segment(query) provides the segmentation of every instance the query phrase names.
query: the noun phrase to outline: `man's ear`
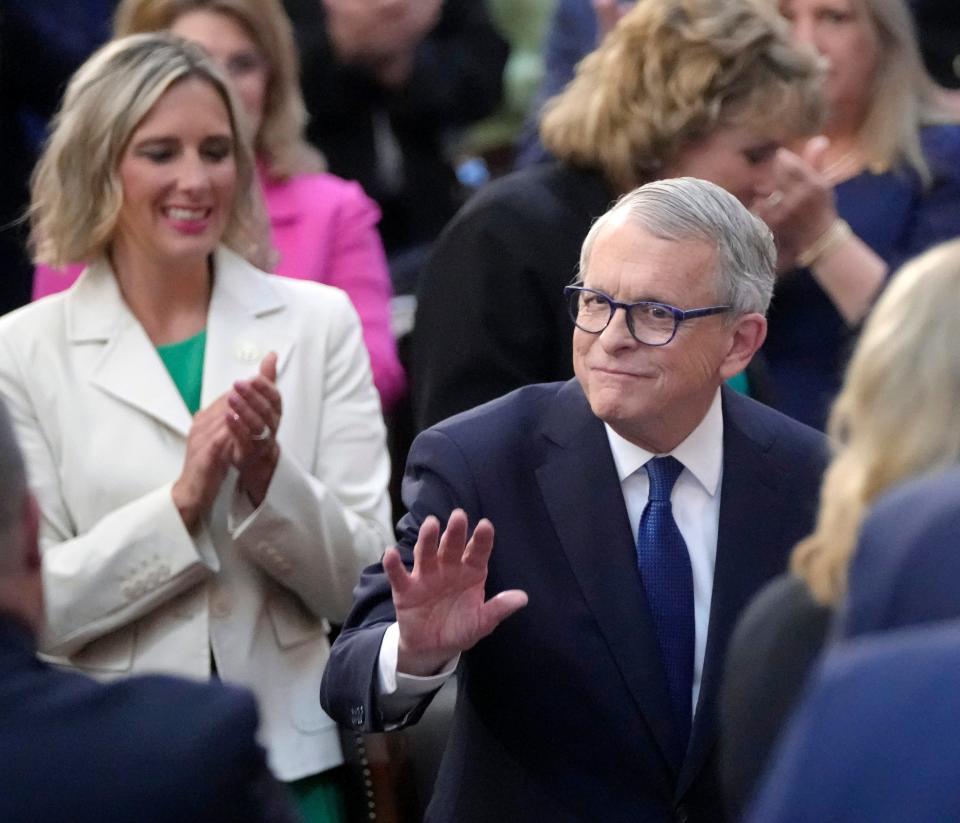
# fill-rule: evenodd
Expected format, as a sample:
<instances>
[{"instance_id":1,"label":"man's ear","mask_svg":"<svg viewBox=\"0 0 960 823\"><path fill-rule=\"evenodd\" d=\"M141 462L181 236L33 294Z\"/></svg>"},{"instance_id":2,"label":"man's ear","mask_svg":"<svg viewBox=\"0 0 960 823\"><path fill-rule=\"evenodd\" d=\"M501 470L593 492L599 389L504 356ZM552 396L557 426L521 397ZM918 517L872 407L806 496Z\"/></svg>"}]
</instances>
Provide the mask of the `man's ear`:
<instances>
[{"instance_id":1,"label":"man's ear","mask_svg":"<svg viewBox=\"0 0 960 823\"><path fill-rule=\"evenodd\" d=\"M724 381L744 370L765 340L767 331L767 320L761 313L747 313L737 318L732 326L729 347L720 368L720 375Z\"/></svg>"}]
</instances>

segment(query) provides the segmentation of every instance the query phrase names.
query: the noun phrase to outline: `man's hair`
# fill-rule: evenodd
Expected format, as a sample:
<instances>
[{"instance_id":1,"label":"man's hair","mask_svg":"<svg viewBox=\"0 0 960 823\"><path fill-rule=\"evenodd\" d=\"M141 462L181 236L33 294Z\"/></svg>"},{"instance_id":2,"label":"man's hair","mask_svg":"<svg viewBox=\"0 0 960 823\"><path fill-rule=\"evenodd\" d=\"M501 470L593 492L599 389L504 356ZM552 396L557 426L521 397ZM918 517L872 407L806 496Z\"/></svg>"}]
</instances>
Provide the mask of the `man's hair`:
<instances>
[{"instance_id":1,"label":"man's hair","mask_svg":"<svg viewBox=\"0 0 960 823\"><path fill-rule=\"evenodd\" d=\"M20 571L22 559L17 552L20 547L18 541L10 540L16 529L20 527L25 495L27 494L27 481L24 461L15 437L8 410L4 402L0 398L0 576Z\"/></svg>"},{"instance_id":2,"label":"man's hair","mask_svg":"<svg viewBox=\"0 0 960 823\"><path fill-rule=\"evenodd\" d=\"M694 178L685 177L651 182L621 197L616 204L593 224L582 245L577 282L582 282L587 271L591 251L596 238L605 226L623 217L655 237L670 241L700 241L716 248L716 301L732 306L731 316L752 312L765 314L770 302L775 280L776 249L771 231L764 222L750 213L734 196L715 184Z\"/></svg>"}]
</instances>

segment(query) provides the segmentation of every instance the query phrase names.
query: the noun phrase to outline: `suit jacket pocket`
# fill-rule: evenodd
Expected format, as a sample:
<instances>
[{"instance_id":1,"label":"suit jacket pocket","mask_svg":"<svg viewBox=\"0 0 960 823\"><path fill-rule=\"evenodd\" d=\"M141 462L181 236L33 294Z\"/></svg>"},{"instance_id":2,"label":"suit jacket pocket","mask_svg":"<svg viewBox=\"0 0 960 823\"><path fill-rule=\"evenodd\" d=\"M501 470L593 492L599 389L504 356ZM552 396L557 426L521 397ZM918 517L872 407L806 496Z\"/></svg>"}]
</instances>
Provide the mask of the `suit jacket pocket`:
<instances>
[{"instance_id":1,"label":"suit jacket pocket","mask_svg":"<svg viewBox=\"0 0 960 823\"><path fill-rule=\"evenodd\" d=\"M134 645L136 630L134 625L128 625L91 642L74 655L67 657L43 654L42 658L58 666L82 671L96 677L108 677L112 674L117 675L130 671L133 665Z\"/></svg>"},{"instance_id":2,"label":"suit jacket pocket","mask_svg":"<svg viewBox=\"0 0 960 823\"><path fill-rule=\"evenodd\" d=\"M272 592L267 599L267 608L278 645L284 650L327 635L330 627L326 619L318 619L307 610L294 595L281 592Z\"/></svg>"}]
</instances>

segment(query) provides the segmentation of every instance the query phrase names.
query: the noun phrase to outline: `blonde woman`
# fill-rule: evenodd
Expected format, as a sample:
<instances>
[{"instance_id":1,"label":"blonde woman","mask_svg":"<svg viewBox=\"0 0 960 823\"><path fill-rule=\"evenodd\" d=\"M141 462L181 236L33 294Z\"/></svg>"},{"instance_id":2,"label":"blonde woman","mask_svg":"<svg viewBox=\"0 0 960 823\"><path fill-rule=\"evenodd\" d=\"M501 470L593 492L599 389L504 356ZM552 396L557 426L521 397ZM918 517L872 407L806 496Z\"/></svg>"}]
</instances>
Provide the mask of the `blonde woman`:
<instances>
[{"instance_id":1,"label":"blonde woman","mask_svg":"<svg viewBox=\"0 0 960 823\"><path fill-rule=\"evenodd\" d=\"M833 613L847 592L847 571L862 522L874 501L887 489L910 478L960 463L960 428L957 424L957 410L960 406L960 368L957 317L960 306L960 244L960 240L940 245L903 267L878 302L867 321L830 416L830 432L837 450L823 480L816 530L793 550L790 574L769 584L746 611L732 639L722 703L722 724L725 746L725 777L729 796L737 809L743 807L764 764L766 757L824 642Z\"/></svg>"},{"instance_id":2,"label":"blonde woman","mask_svg":"<svg viewBox=\"0 0 960 823\"><path fill-rule=\"evenodd\" d=\"M816 131L821 116L820 76L813 57L792 47L786 25L776 12L750 0L646 0L627 13L599 49L581 63L574 81L551 105L540 126L544 142L560 162L523 170L494 182L467 204L439 238L422 278L413 351L415 379L414 402L418 428L528 383L567 379L572 375L571 333L562 289L575 275L581 244L591 224L620 195L652 179L689 175L716 182L749 204L767 187L777 149L786 141Z\"/></svg>"},{"instance_id":3,"label":"blonde woman","mask_svg":"<svg viewBox=\"0 0 960 823\"><path fill-rule=\"evenodd\" d=\"M818 52L826 65L827 116L821 138L794 154L784 151L778 159L770 193L755 204L755 210L780 237L783 227L794 227L792 240L780 243L780 277L770 315L768 336L764 349L779 409L818 428L824 427L831 400L836 395L857 329L891 273L907 259L960 234L960 130L943 94L925 71L916 42L909 10L904 0L779 0L778 7L791 24L796 43Z\"/></svg>"},{"instance_id":4,"label":"blonde woman","mask_svg":"<svg viewBox=\"0 0 960 823\"><path fill-rule=\"evenodd\" d=\"M375 381L385 410L393 408L405 392L405 378L389 323L390 283L384 251L376 229L380 210L356 184L323 172L323 158L304 140L306 115L298 82L297 56L290 24L279 0L124 0L117 8L114 28L117 36L165 29L197 43L211 54L227 76L244 109L246 127L252 135L257 158L258 177L270 219L272 241L279 254L271 269L286 276L325 283L345 290L360 316ZM74 265L67 275L42 267L35 274L34 299L64 289L75 279L81 268Z\"/></svg>"},{"instance_id":5,"label":"blonde woman","mask_svg":"<svg viewBox=\"0 0 960 823\"><path fill-rule=\"evenodd\" d=\"M269 256L257 187L255 160L227 82L202 49L168 34L118 39L93 55L71 80L34 178L31 217L36 261L53 267L78 258L93 261L70 288L0 319L0 393L9 406L40 510L47 625L41 648L60 665L105 678L156 670L203 679L214 675L251 687L258 700L269 761L278 778L294 784L311 820L340 820L336 782L326 774L342 762L337 729L316 701L321 674L329 653L328 625L345 617L359 573L392 541L384 428L357 317L344 293L323 285L268 275L255 266Z\"/></svg>"}]
</instances>

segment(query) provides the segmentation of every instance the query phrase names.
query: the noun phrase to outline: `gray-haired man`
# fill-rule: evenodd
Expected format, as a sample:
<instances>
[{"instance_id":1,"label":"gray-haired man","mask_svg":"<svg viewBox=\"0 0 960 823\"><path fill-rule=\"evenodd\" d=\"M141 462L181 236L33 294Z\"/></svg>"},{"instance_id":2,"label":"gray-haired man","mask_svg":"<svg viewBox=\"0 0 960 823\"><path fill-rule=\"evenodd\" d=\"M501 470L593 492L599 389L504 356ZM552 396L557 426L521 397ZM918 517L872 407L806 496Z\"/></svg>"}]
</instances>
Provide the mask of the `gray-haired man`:
<instances>
[{"instance_id":1,"label":"gray-haired man","mask_svg":"<svg viewBox=\"0 0 960 823\"><path fill-rule=\"evenodd\" d=\"M687 178L651 183L630 193L596 223L584 244L580 284L569 288L576 380L530 386L437 425L415 440L408 462L403 494L410 512L399 524L400 544L366 573L323 680L322 701L331 715L357 728L374 729L415 722L438 684L459 664L459 696L453 727L427 819L452 823L694 820L715 823L724 819L715 776L715 698L729 632L744 603L766 580L783 569L791 546L810 529L826 453L823 436L722 386L725 380L745 367L764 339L775 255L770 231L727 192L707 182Z\"/></svg>"}]
</instances>

